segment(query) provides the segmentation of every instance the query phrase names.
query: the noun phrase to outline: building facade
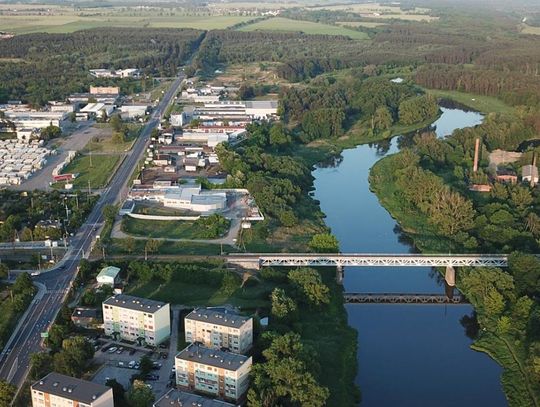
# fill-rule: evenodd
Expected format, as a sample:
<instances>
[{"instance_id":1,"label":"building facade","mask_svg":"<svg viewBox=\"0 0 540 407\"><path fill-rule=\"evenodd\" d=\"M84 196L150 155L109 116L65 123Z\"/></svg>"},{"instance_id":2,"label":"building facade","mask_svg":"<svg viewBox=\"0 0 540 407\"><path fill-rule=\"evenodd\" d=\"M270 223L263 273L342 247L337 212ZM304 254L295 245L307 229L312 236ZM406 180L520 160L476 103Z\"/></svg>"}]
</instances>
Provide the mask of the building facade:
<instances>
[{"instance_id":1,"label":"building facade","mask_svg":"<svg viewBox=\"0 0 540 407\"><path fill-rule=\"evenodd\" d=\"M147 344L155 346L169 338L171 330L170 325L170 305L167 303L120 294L108 298L102 305L103 311L104 329L106 334L112 336L117 335L121 338L132 342L143 341Z\"/></svg>"},{"instance_id":2,"label":"building facade","mask_svg":"<svg viewBox=\"0 0 540 407\"><path fill-rule=\"evenodd\" d=\"M227 348L231 352L243 354L251 348L253 341L253 319L248 317L241 316L221 309L198 308L186 316L184 321L186 341L191 343L196 342L201 342L204 346L215 349Z\"/></svg>"},{"instance_id":3,"label":"building facade","mask_svg":"<svg viewBox=\"0 0 540 407\"><path fill-rule=\"evenodd\" d=\"M252 363L252 358L234 353L211 349L198 344L191 344L175 357L176 383L180 388L198 392L236 402L240 401L244 398L249 386L249 374Z\"/></svg>"},{"instance_id":4,"label":"building facade","mask_svg":"<svg viewBox=\"0 0 540 407\"><path fill-rule=\"evenodd\" d=\"M86 381L52 372L31 386L32 406L35 407L114 407L113 394L112 388L91 382Z\"/></svg>"}]
</instances>

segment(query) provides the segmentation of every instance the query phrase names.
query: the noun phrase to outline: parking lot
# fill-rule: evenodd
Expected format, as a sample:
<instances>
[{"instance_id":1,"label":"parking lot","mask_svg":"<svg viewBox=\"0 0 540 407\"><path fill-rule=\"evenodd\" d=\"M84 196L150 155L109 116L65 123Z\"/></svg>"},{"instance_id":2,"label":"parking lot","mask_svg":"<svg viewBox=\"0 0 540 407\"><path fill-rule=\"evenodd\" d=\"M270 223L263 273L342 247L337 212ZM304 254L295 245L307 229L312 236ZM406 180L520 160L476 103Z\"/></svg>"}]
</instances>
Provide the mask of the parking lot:
<instances>
[{"instance_id":1,"label":"parking lot","mask_svg":"<svg viewBox=\"0 0 540 407\"><path fill-rule=\"evenodd\" d=\"M151 386L157 399L166 393L172 384L170 380L175 380L172 374L172 370L176 353L179 314L178 310L173 310L173 317L171 327L172 335L169 343L165 346L161 346L154 351L149 349L112 341L106 343L102 343L100 348L96 350L94 357L94 362L103 366L96 374L92 380L94 382L104 384L109 379L116 379L127 391L131 385L130 380L133 374L139 373L138 369L129 367L140 361L142 356L148 355L156 365L151 374L154 378L144 381Z\"/></svg>"}]
</instances>

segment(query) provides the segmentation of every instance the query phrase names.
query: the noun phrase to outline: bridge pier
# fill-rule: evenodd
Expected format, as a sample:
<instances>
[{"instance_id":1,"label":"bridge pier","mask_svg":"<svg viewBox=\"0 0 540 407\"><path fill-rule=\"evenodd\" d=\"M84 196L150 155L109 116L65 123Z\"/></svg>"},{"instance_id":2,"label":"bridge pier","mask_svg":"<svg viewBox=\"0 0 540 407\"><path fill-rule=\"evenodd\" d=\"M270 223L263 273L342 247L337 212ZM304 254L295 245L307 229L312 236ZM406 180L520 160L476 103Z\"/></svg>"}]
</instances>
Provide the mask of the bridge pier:
<instances>
[{"instance_id":1,"label":"bridge pier","mask_svg":"<svg viewBox=\"0 0 540 407\"><path fill-rule=\"evenodd\" d=\"M337 266L336 267L336 280L338 284L343 285L344 275L344 270L343 266L339 265Z\"/></svg>"},{"instance_id":2,"label":"bridge pier","mask_svg":"<svg viewBox=\"0 0 540 407\"><path fill-rule=\"evenodd\" d=\"M453 287L456 285L455 282L455 270L453 266L447 266L446 269L445 276L445 280L448 285L448 286Z\"/></svg>"}]
</instances>

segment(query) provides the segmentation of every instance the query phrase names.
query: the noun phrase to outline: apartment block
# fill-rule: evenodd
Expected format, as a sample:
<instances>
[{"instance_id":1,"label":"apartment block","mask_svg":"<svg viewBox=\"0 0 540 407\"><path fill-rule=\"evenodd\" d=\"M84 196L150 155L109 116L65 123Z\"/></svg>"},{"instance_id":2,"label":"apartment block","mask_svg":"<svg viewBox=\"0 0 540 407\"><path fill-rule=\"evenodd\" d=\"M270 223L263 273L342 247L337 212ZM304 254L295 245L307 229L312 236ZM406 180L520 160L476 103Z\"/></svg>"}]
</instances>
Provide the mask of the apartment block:
<instances>
[{"instance_id":1,"label":"apartment block","mask_svg":"<svg viewBox=\"0 0 540 407\"><path fill-rule=\"evenodd\" d=\"M112 388L91 382L59 374L53 372L43 378L31 386L32 406L35 407L114 407L113 394Z\"/></svg>"},{"instance_id":2,"label":"apartment block","mask_svg":"<svg viewBox=\"0 0 540 407\"><path fill-rule=\"evenodd\" d=\"M209 348L217 349L226 348L230 351L236 353L245 353L251 348L253 341L253 319L230 312L224 309L201 308L197 308L185 317L185 337L187 342L199 342Z\"/></svg>"},{"instance_id":3,"label":"apartment block","mask_svg":"<svg viewBox=\"0 0 540 407\"><path fill-rule=\"evenodd\" d=\"M118 334L120 338L133 342L144 340L145 343L155 346L169 338L171 332L170 321L170 307L168 303L161 302L127 295L119 294L109 298L102 304L105 334L110 335Z\"/></svg>"},{"instance_id":4,"label":"apartment block","mask_svg":"<svg viewBox=\"0 0 540 407\"><path fill-rule=\"evenodd\" d=\"M198 344L191 344L175 357L176 381L177 385L182 389L198 392L236 402L242 400L249 387L249 374L253 358L242 355L208 348Z\"/></svg>"}]
</instances>

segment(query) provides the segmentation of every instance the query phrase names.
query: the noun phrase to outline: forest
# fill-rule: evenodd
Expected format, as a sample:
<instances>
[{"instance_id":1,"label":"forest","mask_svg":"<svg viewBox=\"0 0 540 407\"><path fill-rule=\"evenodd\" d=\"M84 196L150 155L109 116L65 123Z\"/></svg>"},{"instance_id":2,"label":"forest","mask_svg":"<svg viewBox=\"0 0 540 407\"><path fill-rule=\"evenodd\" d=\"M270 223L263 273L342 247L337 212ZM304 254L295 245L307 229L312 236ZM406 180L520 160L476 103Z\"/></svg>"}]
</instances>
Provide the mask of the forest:
<instances>
[{"instance_id":1,"label":"forest","mask_svg":"<svg viewBox=\"0 0 540 407\"><path fill-rule=\"evenodd\" d=\"M134 81L125 81L97 79L90 76L87 70L99 68L140 68L146 75L163 76L171 76L176 74L178 68L197 48L204 36L204 31L184 29L155 29L101 28L97 29L78 31L70 34L50 34L40 33L17 36L9 40L0 41L0 103L12 99L25 101L37 106L43 105L50 100L62 100L71 93L88 91L89 84L99 85L120 84L124 89L135 86Z\"/></svg>"}]
</instances>

